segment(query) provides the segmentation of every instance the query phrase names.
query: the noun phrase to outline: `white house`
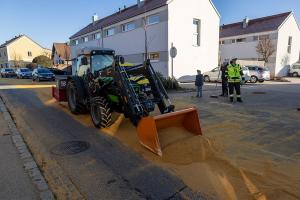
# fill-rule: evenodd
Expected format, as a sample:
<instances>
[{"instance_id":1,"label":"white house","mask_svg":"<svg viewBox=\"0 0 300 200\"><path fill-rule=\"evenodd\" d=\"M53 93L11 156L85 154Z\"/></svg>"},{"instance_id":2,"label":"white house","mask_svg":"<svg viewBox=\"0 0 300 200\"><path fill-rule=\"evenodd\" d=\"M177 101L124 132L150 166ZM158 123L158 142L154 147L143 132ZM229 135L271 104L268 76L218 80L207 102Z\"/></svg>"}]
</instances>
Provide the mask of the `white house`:
<instances>
[{"instance_id":1,"label":"white house","mask_svg":"<svg viewBox=\"0 0 300 200\"><path fill-rule=\"evenodd\" d=\"M250 20L246 18L241 22L220 26L220 55L222 60L225 61L229 60L233 58L238 58L244 60L262 60L262 56L258 54L256 48L260 40L267 38L271 39L276 51L270 58L266 66L270 69L272 77L279 77L287 75L289 65L293 64L300 60L300 31L293 11L281 14Z\"/></svg>"},{"instance_id":2,"label":"white house","mask_svg":"<svg viewBox=\"0 0 300 200\"><path fill-rule=\"evenodd\" d=\"M96 16L93 17L93 21L89 25L70 37L72 59L76 57L78 49L94 46L114 49L118 55L124 56L126 61L134 63L142 63L145 57L146 48L155 70L162 72L164 75L172 76L170 50L173 44L177 51L177 55L174 61L174 76L177 78L184 75L192 75L196 73L196 69L200 69L206 71L218 65L219 37L219 30L220 16L213 4L211 0L191 0L187 1L181 0L137 0L137 4L127 8L120 9L120 11L109 16L98 20Z\"/></svg>"}]
</instances>

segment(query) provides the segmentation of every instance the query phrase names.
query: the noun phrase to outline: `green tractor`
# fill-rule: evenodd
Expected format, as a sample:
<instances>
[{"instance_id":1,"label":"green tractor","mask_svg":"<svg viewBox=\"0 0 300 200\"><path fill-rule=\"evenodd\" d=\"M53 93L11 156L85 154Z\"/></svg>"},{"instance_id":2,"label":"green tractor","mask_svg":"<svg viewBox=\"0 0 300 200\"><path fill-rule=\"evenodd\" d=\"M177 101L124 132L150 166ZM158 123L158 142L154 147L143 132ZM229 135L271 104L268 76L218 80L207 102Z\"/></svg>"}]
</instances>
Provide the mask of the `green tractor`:
<instances>
[{"instance_id":1,"label":"green tractor","mask_svg":"<svg viewBox=\"0 0 300 200\"><path fill-rule=\"evenodd\" d=\"M140 65L134 65L126 63L123 57L115 55L115 51L110 49L96 48L86 48L81 50L77 58L75 75L59 80L57 86L53 88L52 92L54 97L59 101L67 101L70 111L75 114L90 112L91 118L94 124L98 128L104 128L109 127L112 123L112 112L123 113L125 117L130 119L133 124L138 127L138 133L140 142L149 149L155 153L162 155L154 118L149 121L151 112L155 110L156 104L161 114L159 115L160 127L170 126L176 122L182 126L188 123L181 123L182 120L188 121L189 126L198 127L197 134L201 133L197 112L193 109L178 112L174 112L175 106L171 104L167 93L161 81L154 70L149 59ZM190 123L191 121L190 112L196 120L195 125Z\"/></svg>"},{"instance_id":2,"label":"green tractor","mask_svg":"<svg viewBox=\"0 0 300 200\"><path fill-rule=\"evenodd\" d=\"M174 105L167 105L169 99L164 88L153 69L148 61L143 64L138 66L126 65L123 57L116 57L114 51L109 49L83 49L77 59L77 68L74 76L68 77L66 90L69 109L75 114L79 114L84 112L89 111L94 125L99 128L105 128L111 125L111 113L114 112L124 113L125 117L130 119L136 126L140 119L149 115L155 108L155 104L157 104L162 114L174 111ZM143 81L143 84L138 83Z\"/></svg>"}]
</instances>

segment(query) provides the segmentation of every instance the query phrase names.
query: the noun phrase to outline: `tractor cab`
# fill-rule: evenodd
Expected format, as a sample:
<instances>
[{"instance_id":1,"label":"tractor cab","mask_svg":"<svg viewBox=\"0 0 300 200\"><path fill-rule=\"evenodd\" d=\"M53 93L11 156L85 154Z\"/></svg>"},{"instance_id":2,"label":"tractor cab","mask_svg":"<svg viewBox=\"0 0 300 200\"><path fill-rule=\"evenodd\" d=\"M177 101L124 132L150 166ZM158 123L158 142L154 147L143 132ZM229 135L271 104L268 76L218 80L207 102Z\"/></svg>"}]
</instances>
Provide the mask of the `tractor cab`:
<instances>
[{"instance_id":1,"label":"tractor cab","mask_svg":"<svg viewBox=\"0 0 300 200\"><path fill-rule=\"evenodd\" d=\"M89 48L85 48L80 51L80 52L77 58L76 67L76 71L75 75L81 77L87 75L90 71L93 75L94 74L107 68L112 67L115 59L115 51L109 49L95 48L91 49Z\"/></svg>"}]
</instances>

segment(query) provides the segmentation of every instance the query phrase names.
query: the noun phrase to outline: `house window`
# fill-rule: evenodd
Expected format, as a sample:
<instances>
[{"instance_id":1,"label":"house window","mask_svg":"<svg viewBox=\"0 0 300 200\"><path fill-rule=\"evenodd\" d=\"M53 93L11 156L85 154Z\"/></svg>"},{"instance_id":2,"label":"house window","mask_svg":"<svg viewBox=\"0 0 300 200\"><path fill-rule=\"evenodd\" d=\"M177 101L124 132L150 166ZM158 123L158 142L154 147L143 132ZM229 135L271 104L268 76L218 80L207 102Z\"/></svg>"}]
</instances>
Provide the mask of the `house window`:
<instances>
[{"instance_id":1,"label":"house window","mask_svg":"<svg viewBox=\"0 0 300 200\"><path fill-rule=\"evenodd\" d=\"M106 32L106 36L111 36L115 34L115 28L109 28L111 29L107 29Z\"/></svg>"},{"instance_id":2,"label":"house window","mask_svg":"<svg viewBox=\"0 0 300 200\"><path fill-rule=\"evenodd\" d=\"M87 36L83 38L85 39L82 41L87 42L88 42L88 37Z\"/></svg>"},{"instance_id":3,"label":"house window","mask_svg":"<svg viewBox=\"0 0 300 200\"><path fill-rule=\"evenodd\" d=\"M8 53L4 52L4 56L7 56L7 54Z\"/></svg>"},{"instance_id":4,"label":"house window","mask_svg":"<svg viewBox=\"0 0 300 200\"><path fill-rule=\"evenodd\" d=\"M236 43L236 39L232 39L231 42L232 44Z\"/></svg>"},{"instance_id":5,"label":"house window","mask_svg":"<svg viewBox=\"0 0 300 200\"><path fill-rule=\"evenodd\" d=\"M150 15L152 16L148 16L147 19L147 25L151 25L156 24L160 22L160 18L159 15Z\"/></svg>"},{"instance_id":6,"label":"house window","mask_svg":"<svg viewBox=\"0 0 300 200\"><path fill-rule=\"evenodd\" d=\"M158 62L160 58L160 53L158 52L151 52L153 53L149 53L149 58L152 62L155 61L153 62Z\"/></svg>"},{"instance_id":7,"label":"house window","mask_svg":"<svg viewBox=\"0 0 300 200\"><path fill-rule=\"evenodd\" d=\"M241 43L246 42L246 38L239 38L235 41L238 43Z\"/></svg>"},{"instance_id":8,"label":"house window","mask_svg":"<svg viewBox=\"0 0 300 200\"><path fill-rule=\"evenodd\" d=\"M224 45L225 44L225 40L222 40L221 43L221 45Z\"/></svg>"},{"instance_id":9,"label":"house window","mask_svg":"<svg viewBox=\"0 0 300 200\"><path fill-rule=\"evenodd\" d=\"M257 36L253 36L253 41L258 41L259 37Z\"/></svg>"},{"instance_id":10,"label":"house window","mask_svg":"<svg viewBox=\"0 0 300 200\"><path fill-rule=\"evenodd\" d=\"M2 57L1 51L0 53L0 57Z\"/></svg>"},{"instance_id":11,"label":"house window","mask_svg":"<svg viewBox=\"0 0 300 200\"><path fill-rule=\"evenodd\" d=\"M79 43L79 41L77 40L75 40L75 45L78 45Z\"/></svg>"},{"instance_id":12,"label":"house window","mask_svg":"<svg viewBox=\"0 0 300 200\"><path fill-rule=\"evenodd\" d=\"M101 33L98 33L94 34L94 40L97 40L101 38Z\"/></svg>"},{"instance_id":13,"label":"house window","mask_svg":"<svg viewBox=\"0 0 300 200\"><path fill-rule=\"evenodd\" d=\"M32 57L32 52L30 51L28 51L28 57Z\"/></svg>"},{"instance_id":14,"label":"house window","mask_svg":"<svg viewBox=\"0 0 300 200\"><path fill-rule=\"evenodd\" d=\"M259 40L263 40L268 39L271 37L268 35L261 35L260 37L259 35Z\"/></svg>"},{"instance_id":15,"label":"house window","mask_svg":"<svg viewBox=\"0 0 300 200\"><path fill-rule=\"evenodd\" d=\"M125 32L130 31L135 29L135 24L133 23L129 23L122 26L122 32Z\"/></svg>"},{"instance_id":16,"label":"house window","mask_svg":"<svg viewBox=\"0 0 300 200\"><path fill-rule=\"evenodd\" d=\"M194 45L199 46L200 46L200 41L201 37L200 39L201 25L201 21L199 19L195 19L193 20L193 24L194 28L193 26L194 32L193 34L194 38Z\"/></svg>"},{"instance_id":17,"label":"house window","mask_svg":"<svg viewBox=\"0 0 300 200\"><path fill-rule=\"evenodd\" d=\"M292 45L292 38L293 40L292 36L289 36L288 43L288 50L287 48L288 53L291 53Z\"/></svg>"}]
</instances>

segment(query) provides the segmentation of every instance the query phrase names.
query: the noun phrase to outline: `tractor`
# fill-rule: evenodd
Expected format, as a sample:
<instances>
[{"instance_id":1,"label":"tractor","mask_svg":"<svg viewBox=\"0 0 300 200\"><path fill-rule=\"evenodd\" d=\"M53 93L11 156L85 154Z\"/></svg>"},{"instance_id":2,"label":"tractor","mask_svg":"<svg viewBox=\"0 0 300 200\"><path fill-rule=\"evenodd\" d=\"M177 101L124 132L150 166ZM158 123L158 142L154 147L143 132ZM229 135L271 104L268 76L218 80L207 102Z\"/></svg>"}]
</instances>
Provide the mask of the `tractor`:
<instances>
[{"instance_id":1,"label":"tractor","mask_svg":"<svg viewBox=\"0 0 300 200\"><path fill-rule=\"evenodd\" d=\"M153 152L161 156L162 152L157 131L161 128L166 128L170 126L183 126L188 130L196 134L201 134L201 130L196 108L191 108L175 112L175 107L171 102L165 89L160 79L157 75L152 66L150 60L146 60L143 64L137 65L126 63L122 56L116 56L114 50L101 48L85 48L80 50L76 59L76 71L73 76L69 76L65 79L59 79L56 87L52 89L53 96L59 101L66 101L70 110L73 114L79 114L89 112L93 123L98 128L105 128L111 126L112 122L112 112L123 113L137 128L138 136L141 143L143 145ZM152 117L151 114L155 109L156 105L162 115Z\"/></svg>"}]
</instances>

